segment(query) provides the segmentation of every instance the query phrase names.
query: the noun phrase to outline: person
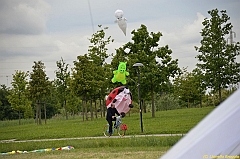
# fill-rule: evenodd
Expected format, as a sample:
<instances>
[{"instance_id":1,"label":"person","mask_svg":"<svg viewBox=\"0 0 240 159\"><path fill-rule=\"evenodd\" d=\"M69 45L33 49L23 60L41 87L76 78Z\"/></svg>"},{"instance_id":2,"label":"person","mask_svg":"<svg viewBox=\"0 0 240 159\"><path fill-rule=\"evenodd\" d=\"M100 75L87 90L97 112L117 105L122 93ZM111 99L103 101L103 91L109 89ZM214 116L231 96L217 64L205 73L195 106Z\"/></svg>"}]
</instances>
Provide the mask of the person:
<instances>
[{"instance_id":1,"label":"person","mask_svg":"<svg viewBox=\"0 0 240 159\"><path fill-rule=\"evenodd\" d=\"M108 121L109 127L109 136L113 135L112 134L112 128L113 124L112 121L116 121L116 119L115 115L116 113L119 117L120 115L116 108L115 109L115 104L113 103L111 103L111 108L110 106L107 110L106 120Z\"/></svg>"}]
</instances>

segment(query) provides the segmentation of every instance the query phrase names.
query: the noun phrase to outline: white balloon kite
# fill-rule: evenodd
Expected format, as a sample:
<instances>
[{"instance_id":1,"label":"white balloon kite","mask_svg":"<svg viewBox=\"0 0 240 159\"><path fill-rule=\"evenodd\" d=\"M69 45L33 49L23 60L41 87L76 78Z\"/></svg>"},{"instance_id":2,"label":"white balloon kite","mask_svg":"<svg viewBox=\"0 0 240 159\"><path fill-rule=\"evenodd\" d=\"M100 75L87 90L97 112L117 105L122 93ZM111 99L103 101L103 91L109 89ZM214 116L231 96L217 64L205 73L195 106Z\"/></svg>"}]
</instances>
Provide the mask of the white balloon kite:
<instances>
[{"instance_id":1,"label":"white balloon kite","mask_svg":"<svg viewBox=\"0 0 240 159\"><path fill-rule=\"evenodd\" d=\"M126 37L126 31L127 25L126 21L128 20L124 17L123 16L123 11L121 10L116 10L115 12L115 16L117 19L116 18L115 23L118 23L118 25L125 35Z\"/></svg>"}]
</instances>

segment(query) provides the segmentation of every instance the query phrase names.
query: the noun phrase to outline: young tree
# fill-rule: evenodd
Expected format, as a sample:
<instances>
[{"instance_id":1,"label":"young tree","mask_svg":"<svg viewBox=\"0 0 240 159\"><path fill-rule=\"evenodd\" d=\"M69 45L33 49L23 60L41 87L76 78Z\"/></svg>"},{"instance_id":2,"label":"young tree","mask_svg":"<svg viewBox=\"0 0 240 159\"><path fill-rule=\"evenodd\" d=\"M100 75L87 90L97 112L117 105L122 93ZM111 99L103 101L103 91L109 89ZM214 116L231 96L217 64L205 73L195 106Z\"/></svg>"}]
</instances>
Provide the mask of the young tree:
<instances>
[{"instance_id":1,"label":"young tree","mask_svg":"<svg viewBox=\"0 0 240 159\"><path fill-rule=\"evenodd\" d=\"M46 108L45 101L47 96L50 95L50 90L51 84L48 77L47 76L44 69L45 69L44 63L42 63L42 61L35 62L34 60L34 66L32 66L34 72L30 73L29 90L30 97L32 100L32 101L36 102L36 123L38 124L42 124L41 119L41 105L44 104L45 113L45 120L46 118ZM46 120L45 121L46 123Z\"/></svg>"},{"instance_id":2,"label":"young tree","mask_svg":"<svg viewBox=\"0 0 240 159\"><path fill-rule=\"evenodd\" d=\"M67 94L67 99L68 97L67 104L67 110L72 114L70 115L74 115L80 111L79 109L81 101L80 98L79 98L74 94L73 90L68 93L70 94Z\"/></svg>"},{"instance_id":3,"label":"young tree","mask_svg":"<svg viewBox=\"0 0 240 159\"><path fill-rule=\"evenodd\" d=\"M108 50L106 46L112 42L114 41L110 36L105 39L106 34L105 31L106 29L107 31L108 27L106 27L102 29L102 25L98 25L98 27L101 29L92 35L92 36L89 40L92 45L89 46L88 53L89 51L88 56L89 56L91 60L93 60L96 65L98 66L102 66L107 63L106 62L105 60L109 57L109 53L108 55L107 50Z\"/></svg>"},{"instance_id":4,"label":"young tree","mask_svg":"<svg viewBox=\"0 0 240 159\"><path fill-rule=\"evenodd\" d=\"M105 96L106 91L109 86L109 82L105 82L108 80L111 81L108 77L109 73L106 61L106 59L111 55L107 53L108 50L107 45L114 41L111 37L112 36L107 37L105 32L108 28L109 27L102 28L102 24L97 26L101 29L92 35L92 36L89 40L92 45L89 46L88 53L89 59L92 60L93 64L93 70L95 73L95 78L96 86L93 91L91 96L96 98L93 99L96 104L97 97L98 98L99 98L101 105L100 103L100 108L102 103L101 100L103 100ZM94 118L92 117L93 112L91 110L91 118ZM92 103L90 103L90 108L92 108ZM102 110L101 113L102 115Z\"/></svg>"},{"instance_id":5,"label":"young tree","mask_svg":"<svg viewBox=\"0 0 240 159\"><path fill-rule=\"evenodd\" d=\"M206 92L206 88L207 90L206 85L204 81L204 76L202 70L198 69L200 68L195 68L192 72L192 73L194 77L194 80L193 78L196 88L197 88L196 92L197 92L195 99L196 98L197 101L198 99L200 103L200 107L202 107L203 96L204 97Z\"/></svg>"},{"instance_id":6,"label":"young tree","mask_svg":"<svg viewBox=\"0 0 240 159\"><path fill-rule=\"evenodd\" d=\"M75 65L73 69L72 76L71 84L71 88L74 88L74 94L75 94L82 97L83 105L82 109L82 113L84 113L84 108L85 110L86 116L86 120L88 120L87 113L87 101L91 98L90 96L93 91L95 91L95 88L97 88L97 83L95 79L96 75L96 72L93 71L94 66L93 62L89 60L89 57L85 54L85 55L76 57L79 60L75 61L74 60L74 65ZM84 119L84 114L83 116L83 121Z\"/></svg>"},{"instance_id":7,"label":"young tree","mask_svg":"<svg viewBox=\"0 0 240 159\"><path fill-rule=\"evenodd\" d=\"M236 58L239 54L240 47L238 41L237 43L228 45L226 39L225 41L225 36L228 35L232 28L232 24L228 22L231 18L227 15L225 10L220 11L220 16L218 9L214 9L208 12L212 18L208 19L206 17L202 23L204 27L201 32L201 36L203 37L201 41L201 47L196 47L195 45L196 50L200 53L197 57L200 62L196 65L203 71L204 75L204 80L207 86L213 90L214 92L218 92L219 96L219 102L223 101L222 100L221 89L227 87L231 84L237 84L240 80L240 63L236 62Z\"/></svg>"},{"instance_id":8,"label":"young tree","mask_svg":"<svg viewBox=\"0 0 240 159\"><path fill-rule=\"evenodd\" d=\"M49 81L48 78L49 77L47 77L44 83L45 90L43 91L45 92L42 92L43 97L42 100L41 104L42 102L44 109L44 121L46 125L47 119L47 115L48 117L47 112L47 107L48 107L47 105L49 98L50 100L49 96L50 98L52 91L51 93L52 88L53 84L52 86L52 81Z\"/></svg>"},{"instance_id":9,"label":"young tree","mask_svg":"<svg viewBox=\"0 0 240 159\"><path fill-rule=\"evenodd\" d=\"M183 68L182 72L184 72L176 78L174 80L174 94L180 98L183 101L187 103L187 107L189 108L191 103L194 103L195 100L199 100L201 103L201 98L204 94L204 90L205 90L202 86L201 76L199 75L200 71L196 69L192 72L187 72L186 68Z\"/></svg>"},{"instance_id":10,"label":"young tree","mask_svg":"<svg viewBox=\"0 0 240 159\"><path fill-rule=\"evenodd\" d=\"M26 112L25 116L25 118L29 111L32 112L31 103L32 102L28 100L27 93L27 85L28 83L26 78L28 77L28 73L27 73L20 71L16 71L14 75L13 76L13 80L11 83L13 88L11 89L10 94L8 97L10 104L11 102L11 106L14 110L18 111L19 117L19 126L20 124L21 116L21 112ZM30 115L31 117L31 112Z\"/></svg>"},{"instance_id":11,"label":"young tree","mask_svg":"<svg viewBox=\"0 0 240 159\"><path fill-rule=\"evenodd\" d=\"M131 32L133 35L132 40L134 41L126 43L123 47L116 52L122 55L125 54L126 58L130 71L130 75L137 77L136 73L135 68L132 67L134 63L140 62L145 66L141 68L141 90L145 90L141 92L142 96L146 97L150 95L152 102L152 117L155 117L154 94L157 92L159 92L163 85L169 82L169 78L175 76L180 70L178 67L178 60L174 60L170 57L172 52L167 45L162 47L160 47L158 43L162 35L160 32L154 33L153 32L149 33L145 25L141 25L140 28ZM131 50L127 53L124 53L126 49ZM133 80L136 81L138 80Z\"/></svg>"},{"instance_id":12,"label":"young tree","mask_svg":"<svg viewBox=\"0 0 240 159\"><path fill-rule=\"evenodd\" d=\"M56 75L57 79L55 81L57 89L58 95L58 99L65 110L66 116L66 120L68 120L68 116L67 102L67 95L69 94L70 90L68 88L68 84L70 77L70 71L68 71L68 67L69 65L64 62L62 58L61 59L61 60L56 62L57 64L58 70L56 71Z\"/></svg>"}]
</instances>

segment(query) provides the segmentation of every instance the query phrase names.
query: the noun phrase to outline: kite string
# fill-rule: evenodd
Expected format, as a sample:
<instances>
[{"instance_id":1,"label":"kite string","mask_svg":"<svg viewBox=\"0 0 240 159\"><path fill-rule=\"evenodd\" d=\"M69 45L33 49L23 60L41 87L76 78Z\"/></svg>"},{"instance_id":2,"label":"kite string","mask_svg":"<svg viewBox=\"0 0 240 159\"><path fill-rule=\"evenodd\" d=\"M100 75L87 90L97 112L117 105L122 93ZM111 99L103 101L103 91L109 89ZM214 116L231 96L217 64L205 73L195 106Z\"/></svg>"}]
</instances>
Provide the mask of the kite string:
<instances>
[{"instance_id":1,"label":"kite string","mask_svg":"<svg viewBox=\"0 0 240 159\"><path fill-rule=\"evenodd\" d=\"M92 25L93 35L94 33L94 27L92 15L91 8L89 0L88 1L88 3L90 15Z\"/></svg>"}]
</instances>

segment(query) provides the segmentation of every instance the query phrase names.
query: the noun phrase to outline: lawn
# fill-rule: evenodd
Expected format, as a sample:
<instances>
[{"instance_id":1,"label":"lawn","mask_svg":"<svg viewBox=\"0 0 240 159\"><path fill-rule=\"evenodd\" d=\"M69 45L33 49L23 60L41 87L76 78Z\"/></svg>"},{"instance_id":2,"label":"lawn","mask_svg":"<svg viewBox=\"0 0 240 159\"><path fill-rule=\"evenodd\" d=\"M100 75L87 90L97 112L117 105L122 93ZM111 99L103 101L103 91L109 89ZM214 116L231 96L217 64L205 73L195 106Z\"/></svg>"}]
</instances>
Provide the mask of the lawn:
<instances>
[{"instance_id":1,"label":"lawn","mask_svg":"<svg viewBox=\"0 0 240 159\"><path fill-rule=\"evenodd\" d=\"M156 134L185 134L210 112L215 108L213 107L206 107L202 108L198 108L182 109L156 112L155 118L151 118L151 113L143 113L143 124L144 132L141 134L139 113L128 115L122 121L128 125L127 135L132 136L128 138L107 138L93 139L75 140L53 141L35 142L13 143L0 143L0 152L8 152L14 150L24 150L29 151L37 149L66 146L70 145L74 146L75 150L65 151L57 151L32 154L25 154L17 155L19 157L28 158L34 157L35 158L54 158L58 156L63 156L59 158L109 158L115 156L114 158L121 158L122 154L126 158L134 158L135 155L144 156L141 158L155 158L163 153L178 141L182 137L142 137L140 138L134 137L135 135ZM85 137L92 137L103 136L102 130L106 122L105 118L100 118L88 121L82 121L81 117L73 117L68 120L62 119L51 119L46 122L48 124L36 125L33 120L22 120L22 125L17 125L18 121L0 121L0 140L7 140L11 139L22 140L43 139L62 138ZM9 155L5 158L13 157L13 159L16 155Z\"/></svg>"}]
</instances>

